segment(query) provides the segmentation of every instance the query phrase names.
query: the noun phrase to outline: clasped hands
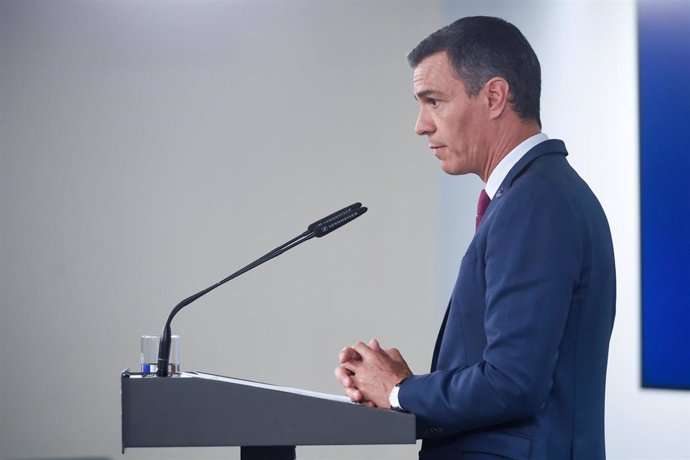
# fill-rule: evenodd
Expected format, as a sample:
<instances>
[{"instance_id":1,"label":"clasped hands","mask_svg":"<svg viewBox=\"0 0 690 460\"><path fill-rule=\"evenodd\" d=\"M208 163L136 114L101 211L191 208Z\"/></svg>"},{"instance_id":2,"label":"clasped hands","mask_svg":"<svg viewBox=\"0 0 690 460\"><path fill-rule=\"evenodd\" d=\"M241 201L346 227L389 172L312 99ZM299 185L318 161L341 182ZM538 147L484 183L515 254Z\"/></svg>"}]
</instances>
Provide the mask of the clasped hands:
<instances>
[{"instance_id":1,"label":"clasped hands","mask_svg":"<svg viewBox=\"0 0 690 460\"><path fill-rule=\"evenodd\" d=\"M335 370L335 376L344 387L346 395L354 402L373 407L390 408L389 395L393 387L407 377L413 375L407 364L398 350L394 348L383 349L375 338L367 344L359 342L351 347L344 348L339 354L340 365Z\"/></svg>"}]
</instances>

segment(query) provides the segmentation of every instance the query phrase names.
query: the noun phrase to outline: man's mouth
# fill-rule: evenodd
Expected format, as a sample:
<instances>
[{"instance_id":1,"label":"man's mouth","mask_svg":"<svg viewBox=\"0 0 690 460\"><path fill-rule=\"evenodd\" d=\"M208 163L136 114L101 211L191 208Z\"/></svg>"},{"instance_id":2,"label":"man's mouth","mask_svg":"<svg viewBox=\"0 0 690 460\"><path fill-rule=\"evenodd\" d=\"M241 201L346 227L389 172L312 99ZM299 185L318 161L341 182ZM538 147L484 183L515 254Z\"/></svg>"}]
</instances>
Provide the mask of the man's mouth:
<instances>
[{"instance_id":1,"label":"man's mouth","mask_svg":"<svg viewBox=\"0 0 690 460\"><path fill-rule=\"evenodd\" d=\"M433 150L435 156L440 159L439 154L441 150L442 149L446 146L442 145L429 145L430 149Z\"/></svg>"}]
</instances>

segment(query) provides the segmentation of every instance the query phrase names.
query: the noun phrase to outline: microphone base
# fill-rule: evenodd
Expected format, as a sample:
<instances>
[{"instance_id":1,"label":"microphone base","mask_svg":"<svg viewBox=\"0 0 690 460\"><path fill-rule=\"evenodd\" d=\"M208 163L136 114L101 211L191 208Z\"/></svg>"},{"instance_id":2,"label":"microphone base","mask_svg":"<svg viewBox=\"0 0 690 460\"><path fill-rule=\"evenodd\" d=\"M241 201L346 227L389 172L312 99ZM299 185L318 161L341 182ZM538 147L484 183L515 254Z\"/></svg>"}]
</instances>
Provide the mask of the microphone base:
<instances>
[{"instance_id":1,"label":"microphone base","mask_svg":"<svg viewBox=\"0 0 690 460\"><path fill-rule=\"evenodd\" d=\"M241 446L241 460L296 460L296 446Z\"/></svg>"}]
</instances>

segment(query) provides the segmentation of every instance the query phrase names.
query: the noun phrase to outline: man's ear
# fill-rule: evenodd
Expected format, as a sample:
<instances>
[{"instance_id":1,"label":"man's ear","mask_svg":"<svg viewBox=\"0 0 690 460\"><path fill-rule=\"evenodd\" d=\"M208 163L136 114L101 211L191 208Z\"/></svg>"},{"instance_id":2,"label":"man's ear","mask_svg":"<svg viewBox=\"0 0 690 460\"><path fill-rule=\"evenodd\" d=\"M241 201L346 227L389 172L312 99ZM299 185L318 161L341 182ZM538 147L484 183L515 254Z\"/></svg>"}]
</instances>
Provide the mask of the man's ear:
<instances>
[{"instance_id":1,"label":"man's ear","mask_svg":"<svg viewBox=\"0 0 690 460\"><path fill-rule=\"evenodd\" d=\"M491 119L495 119L500 118L509 102L510 87L507 81L500 77L494 77L488 81L484 86L488 112Z\"/></svg>"}]
</instances>

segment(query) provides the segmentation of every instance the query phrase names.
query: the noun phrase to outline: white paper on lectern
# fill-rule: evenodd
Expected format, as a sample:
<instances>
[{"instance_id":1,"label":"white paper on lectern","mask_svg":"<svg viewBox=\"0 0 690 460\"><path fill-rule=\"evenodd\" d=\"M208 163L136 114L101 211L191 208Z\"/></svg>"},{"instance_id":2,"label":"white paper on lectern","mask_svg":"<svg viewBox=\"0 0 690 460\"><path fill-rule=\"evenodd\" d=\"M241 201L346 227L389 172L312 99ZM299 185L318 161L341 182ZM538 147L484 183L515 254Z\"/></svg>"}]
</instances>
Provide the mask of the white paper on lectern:
<instances>
[{"instance_id":1,"label":"white paper on lectern","mask_svg":"<svg viewBox=\"0 0 690 460\"><path fill-rule=\"evenodd\" d=\"M179 377L186 378L201 378L230 383L265 389L295 394L317 398L345 403L354 404L350 399L344 396L323 393L288 387L280 386L245 380L196 372L182 372Z\"/></svg>"}]
</instances>

